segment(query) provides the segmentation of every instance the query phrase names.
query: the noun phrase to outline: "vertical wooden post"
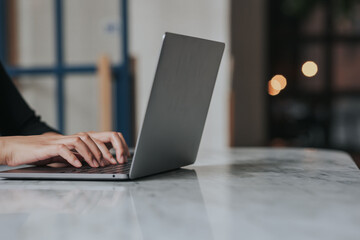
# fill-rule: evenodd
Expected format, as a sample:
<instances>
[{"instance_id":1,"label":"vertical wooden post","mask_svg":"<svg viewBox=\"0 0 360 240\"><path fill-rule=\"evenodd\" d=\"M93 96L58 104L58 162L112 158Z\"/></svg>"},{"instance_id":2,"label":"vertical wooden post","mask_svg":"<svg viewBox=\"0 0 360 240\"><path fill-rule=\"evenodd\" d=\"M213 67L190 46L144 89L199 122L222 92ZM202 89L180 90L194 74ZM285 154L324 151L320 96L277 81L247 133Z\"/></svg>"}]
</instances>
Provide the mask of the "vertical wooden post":
<instances>
[{"instance_id":1,"label":"vertical wooden post","mask_svg":"<svg viewBox=\"0 0 360 240\"><path fill-rule=\"evenodd\" d=\"M8 11L7 9L7 16L8 30L7 32L8 36L7 41L9 49L8 50L8 56L7 62L8 64L13 66L17 64L18 62L18 41L17 43L18 35L17 30L18 25L17 12L17 0L13 0L9 1L9 0L7 2Z\"/></svg>"},{"instance_id":2,"label":"vertical wooden post","mask_svg":"<svg viewBox=\"0 0 360 240\"><path fill-rule=\"evenodd\" d=\"M110 60L107 56L104 55L99 58L98 63L98 69L97 73L98 77L99 101L99 131L111 131L113 128L112 119L112 76Z\"/></svg>"},{"instance_id":3,"label":"vertical wooden post","mask_svg":"<svg viewBox=\"0 0 360 240\"><path fill-rule=\"evenodd\" d=\"M265 13L267 1L263 0L240 1L236 0L231 0L231 52L233 58L232 67L232 118L233 118L231 127L232 135L232 146L258 146L266 143L266 97L266 67L264 59L266 59L265 24Z\"/></svg>"}]
</instances>

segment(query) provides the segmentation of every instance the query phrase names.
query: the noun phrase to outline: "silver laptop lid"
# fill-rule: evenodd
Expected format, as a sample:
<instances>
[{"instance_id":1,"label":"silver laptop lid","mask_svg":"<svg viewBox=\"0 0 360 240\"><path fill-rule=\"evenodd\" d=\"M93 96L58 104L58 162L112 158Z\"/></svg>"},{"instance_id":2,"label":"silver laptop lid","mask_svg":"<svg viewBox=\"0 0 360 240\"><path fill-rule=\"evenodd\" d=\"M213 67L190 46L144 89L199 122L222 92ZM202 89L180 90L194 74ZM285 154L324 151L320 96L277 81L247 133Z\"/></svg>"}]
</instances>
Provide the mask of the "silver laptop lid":
<instances>
[{"instance_id":1,"label":"silver laptop lid","mask_svg":"<svg viewBox=\"0 0 360 240\"><path fill-rule=\"evenodd\" d=\"M170 33L165 33L159 60L148 104L143 123L137 142L130 174L131 179L137 178L174 169L194 163L196 158L217 75L225 45L224 43Z\"/></svg>"}]
</instances>

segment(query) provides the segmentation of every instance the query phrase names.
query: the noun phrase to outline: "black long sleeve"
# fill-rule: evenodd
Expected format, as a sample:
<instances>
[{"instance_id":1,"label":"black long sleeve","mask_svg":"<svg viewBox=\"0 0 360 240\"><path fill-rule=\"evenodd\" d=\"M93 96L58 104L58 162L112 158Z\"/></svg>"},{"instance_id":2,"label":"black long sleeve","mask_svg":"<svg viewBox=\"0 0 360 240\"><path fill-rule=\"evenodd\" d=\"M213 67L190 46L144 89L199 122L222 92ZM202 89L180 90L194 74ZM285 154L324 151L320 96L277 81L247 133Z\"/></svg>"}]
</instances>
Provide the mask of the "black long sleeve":
<instances>
[{"instance_id":1,"label":"black long sleeve","mask_svg":"<svg viewBox=\"0 0 360 240\"><path fill-rule=\"evenodd\" d=\"M47 132L58 132L41 121L39 116L36 116L34 111L29 107L16 88L9 76L6 72L2 64L0 62L0 136L27 135L36 135L41 134Z\"/></svg>"}]
</instances>

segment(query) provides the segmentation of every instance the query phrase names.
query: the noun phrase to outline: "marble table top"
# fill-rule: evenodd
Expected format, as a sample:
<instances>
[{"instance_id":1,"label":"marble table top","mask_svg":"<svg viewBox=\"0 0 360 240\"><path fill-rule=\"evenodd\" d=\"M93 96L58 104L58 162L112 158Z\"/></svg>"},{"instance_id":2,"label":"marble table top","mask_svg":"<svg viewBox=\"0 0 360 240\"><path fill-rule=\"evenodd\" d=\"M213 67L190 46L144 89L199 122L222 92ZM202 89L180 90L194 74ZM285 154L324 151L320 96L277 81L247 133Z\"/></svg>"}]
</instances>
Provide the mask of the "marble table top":
<instances>
[{"instance_id":1,"label":"marble table top","mask_svg":"<svg viewBox=\"0 0 360 240\"><path fill-rule=\"evenodd\" d=\"M201 151L195 165L171 172L137 180L124 182L68 181L40 181L0 180L0 239L8 240L17 239L35 240L48 239L102 239L277 239L360 239L360 173L350 156L342 152L311 149L238 148L236 149Z\"/></svg>"}]
</instances>

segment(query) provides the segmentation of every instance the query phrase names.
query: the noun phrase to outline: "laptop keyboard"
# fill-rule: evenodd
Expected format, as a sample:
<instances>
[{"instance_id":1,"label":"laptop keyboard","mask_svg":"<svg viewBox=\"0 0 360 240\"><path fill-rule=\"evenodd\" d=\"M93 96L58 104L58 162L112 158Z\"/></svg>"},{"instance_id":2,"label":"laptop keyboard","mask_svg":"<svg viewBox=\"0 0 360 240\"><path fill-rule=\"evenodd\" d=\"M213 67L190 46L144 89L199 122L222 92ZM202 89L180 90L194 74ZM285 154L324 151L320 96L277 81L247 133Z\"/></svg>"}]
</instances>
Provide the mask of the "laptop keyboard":
<instances>
[{"instance_id":1,"label":"laptop keyboard","mask_svg":"<svg viewBox=\"0 0 360 240\"><path fill-rule=\"evenodd\" d=\"M127 174L129 173L132 161L130 160L129 159L126 163L122 164L110 165L103 167L93 168L89 166L84 166L79 168L75 168L63 169L65 170L61 172L64 173L72 173L91 174Z\"/></svg>"}]
</instances>

